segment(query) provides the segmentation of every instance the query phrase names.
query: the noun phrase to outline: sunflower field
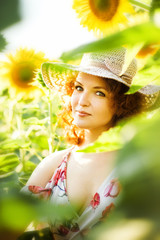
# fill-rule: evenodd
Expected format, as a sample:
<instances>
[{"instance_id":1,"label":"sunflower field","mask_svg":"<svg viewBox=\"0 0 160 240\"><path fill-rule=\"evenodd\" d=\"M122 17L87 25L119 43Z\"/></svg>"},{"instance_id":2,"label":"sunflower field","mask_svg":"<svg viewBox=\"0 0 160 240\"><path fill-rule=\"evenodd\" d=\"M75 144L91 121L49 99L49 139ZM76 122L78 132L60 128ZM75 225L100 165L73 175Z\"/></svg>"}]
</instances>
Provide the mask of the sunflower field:
<instances>
[{"instance_id":1,"label":"sunflower field","mask_svg":"<svg viewBox=\"0 0 160 240\"><path fill-rule=\"evenodd\" d=\"M52 239L46 228L38 231L36 227L39 222L43 224L47 218L73 216L70 207L64 206L60 209L44 200L28 196L20 191L26 183L36 166L46 157L54 152L70 147L65 138L61 121L59 115L63 104L56 89L51 92L43 81L41 70L42 62L48 62L79 63L83 53L112 49L122 46L128 48L127 65L134 56L138 63L138 72L127 94L131 94L150 84L156 85L159 90L156 94L158 106L136 117L120 122L117 126L102 134L95 143L82 151L89 152L101 152L111 150L120 149L116 163L116 170L123 188L119 204L104 222L96 225L93 229L84 239L92 240L156 240L160 239L160 151L160 73L160 0L72 0L72 8L82 26L95 36L96 40L79 46L68 51L62 52L59 58L48 58L44 52L21 46L13 51L6 52L7 40L1 32L10 26L21 21L21 14L19 8L20 0L1 0L0 5L0 50L3 60L0 59L0 177L0 240Z\"/></svg>"}]
</instances>

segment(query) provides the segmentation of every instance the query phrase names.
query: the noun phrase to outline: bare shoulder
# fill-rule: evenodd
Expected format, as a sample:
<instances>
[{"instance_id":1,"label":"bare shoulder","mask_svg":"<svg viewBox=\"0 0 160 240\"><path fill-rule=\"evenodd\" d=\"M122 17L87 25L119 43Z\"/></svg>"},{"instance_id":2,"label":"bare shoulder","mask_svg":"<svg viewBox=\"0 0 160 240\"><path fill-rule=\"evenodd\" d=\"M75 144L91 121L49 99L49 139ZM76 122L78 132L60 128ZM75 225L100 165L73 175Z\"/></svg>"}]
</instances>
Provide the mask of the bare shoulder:
<instances>
[{"instance_id":1,"label":"bare shoulder","mask_svg":"<svg viewBox=\"0 0 160 240\"><path fill-rule=\"evenodd\" d=\"M70 149L67 149L59 151L53 153L42 160L41 162L36 168L33 172L26 185L34 185L38 186L45 187L45 186L53 174L56 169L62 161L64 156L70 151Z\"/></svg>"}]
</instances>

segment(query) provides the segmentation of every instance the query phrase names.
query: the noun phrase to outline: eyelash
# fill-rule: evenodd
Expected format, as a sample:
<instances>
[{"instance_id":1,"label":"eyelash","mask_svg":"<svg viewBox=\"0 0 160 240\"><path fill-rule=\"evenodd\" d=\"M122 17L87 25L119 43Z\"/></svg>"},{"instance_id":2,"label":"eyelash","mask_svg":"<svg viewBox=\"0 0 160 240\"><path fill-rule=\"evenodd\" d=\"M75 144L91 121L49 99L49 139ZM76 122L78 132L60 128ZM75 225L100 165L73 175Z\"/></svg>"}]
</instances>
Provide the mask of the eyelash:
<instances>
[{"instance_id":1,"label":"eyelash","mask_svg":"<svg viewBox=\"0 0 160 240\"><path fill-rule=\"evenodd\" d=\"M102 97L105 97L106 96L103 92L99 91L96 91L96 95ZM75 88L77 91L83 91L83 88L81 86L77 85L76 87L75 85ZM97 95L97 93L100 93L100 96L99 94ZM79 90L77 89L80 88ZM80 89L81 89L82 90L80 90Z\"/></svg>"}]
</instances>

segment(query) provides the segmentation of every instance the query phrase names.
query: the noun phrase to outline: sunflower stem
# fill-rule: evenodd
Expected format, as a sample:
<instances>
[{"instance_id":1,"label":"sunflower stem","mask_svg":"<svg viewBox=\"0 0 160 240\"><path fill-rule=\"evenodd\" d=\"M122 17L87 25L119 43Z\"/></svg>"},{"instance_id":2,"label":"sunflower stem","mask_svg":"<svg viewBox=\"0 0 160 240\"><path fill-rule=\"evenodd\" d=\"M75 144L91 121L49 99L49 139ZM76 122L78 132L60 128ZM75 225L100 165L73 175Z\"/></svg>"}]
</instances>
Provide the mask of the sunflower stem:
<instances>
[{"instance_id":1,"label":"sunflower stem","mask_svg":"<svg viewBox=\"0 0 160 240\"><path fill-rule=\"evenodd\" d=\"M9 100L8 116L7 121L8 119L8 125L7 123L9 131L11 131L13 126L11 125L13 125L13 121L14 109L17 102L16 100L12 100L12 98L10 102Z\"/></svg>"},{"instance_id":2,"label":"sunflower stem","mask_svg":"<svg viewBox=\"0 0 160 240\"><path fill-rule=\"evenodd\" d=\"M23 130L22 126L22 122L21 111L19 112L18 113L16 117L17 119L17 125L19 133L20 138L21 138L25 137L23 135L22 129ZM24 173L26 169L25 162L25 150L21 148L19 151L20 153L20 158L23 168Z\"/></svg>"},{"instance_id":3,"label":"sunflower stem","mask_svg":"<svg viewBox=\"0 0 160 240\"><path fill-rule=\"evenodd\" d=\"M49 130L50 130L48 142L49 146L49 153L51 154L53 151L53 139L54 133L52 121L52 113L53 115L52 110L52 97L51 96L53 95L49 94Z\"/></svg>"},{"instance_id":4,"label":"sunflower stem","mask_svg":"<svg viewBox=\"0 0 160 240\"><path fill-rule=\"evenodd\" d=\"M150 5L148 5L137 0L129 0L131 4L132 4L143 9L144 10L149 11L150 9Z\"/></svg>"},{"instance_id":5,"label":"sunflower stem","mask_svg":"<svg viewBox=\"0 0 160 240\"><path fill-rule=\"evenodd\" d=\"M54 153L56 150L57 152L61 143L60 138L60 136L58 136L58 142L55 146L54 149ZM56 122L54 132L56 132L56 129L58 125L58 122Z\"/></svg>"}]
</instances>

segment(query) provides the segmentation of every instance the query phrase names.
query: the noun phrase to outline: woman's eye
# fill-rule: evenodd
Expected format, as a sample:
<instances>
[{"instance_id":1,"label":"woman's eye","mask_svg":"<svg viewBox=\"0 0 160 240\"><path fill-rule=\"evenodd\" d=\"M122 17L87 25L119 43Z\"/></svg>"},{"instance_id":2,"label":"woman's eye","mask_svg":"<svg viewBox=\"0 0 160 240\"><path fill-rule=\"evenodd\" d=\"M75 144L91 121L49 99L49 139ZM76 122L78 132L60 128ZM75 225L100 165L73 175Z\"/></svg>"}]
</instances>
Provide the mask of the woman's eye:
<instances>
[{"instance_id":1,"label":"woman's eye","mask_svg":"<svg viewBox=\"0 0 160 240\"><path fill-rule=\"evenodd\" d=\"M78 91L82 91L84 89L80 86L75 86L75 89Z\"/></svg>"},{"instance_id":2,"label":"woman's eye","mask_svg":"<svg viewBox=\"0 0 160 240\"><path fill-rule=\"evenodd\" d=\"M96 95L99 96L105 97L105 94L103 92L99 91L98 92L97 90Z\"/></svg>"}]
</instances>

